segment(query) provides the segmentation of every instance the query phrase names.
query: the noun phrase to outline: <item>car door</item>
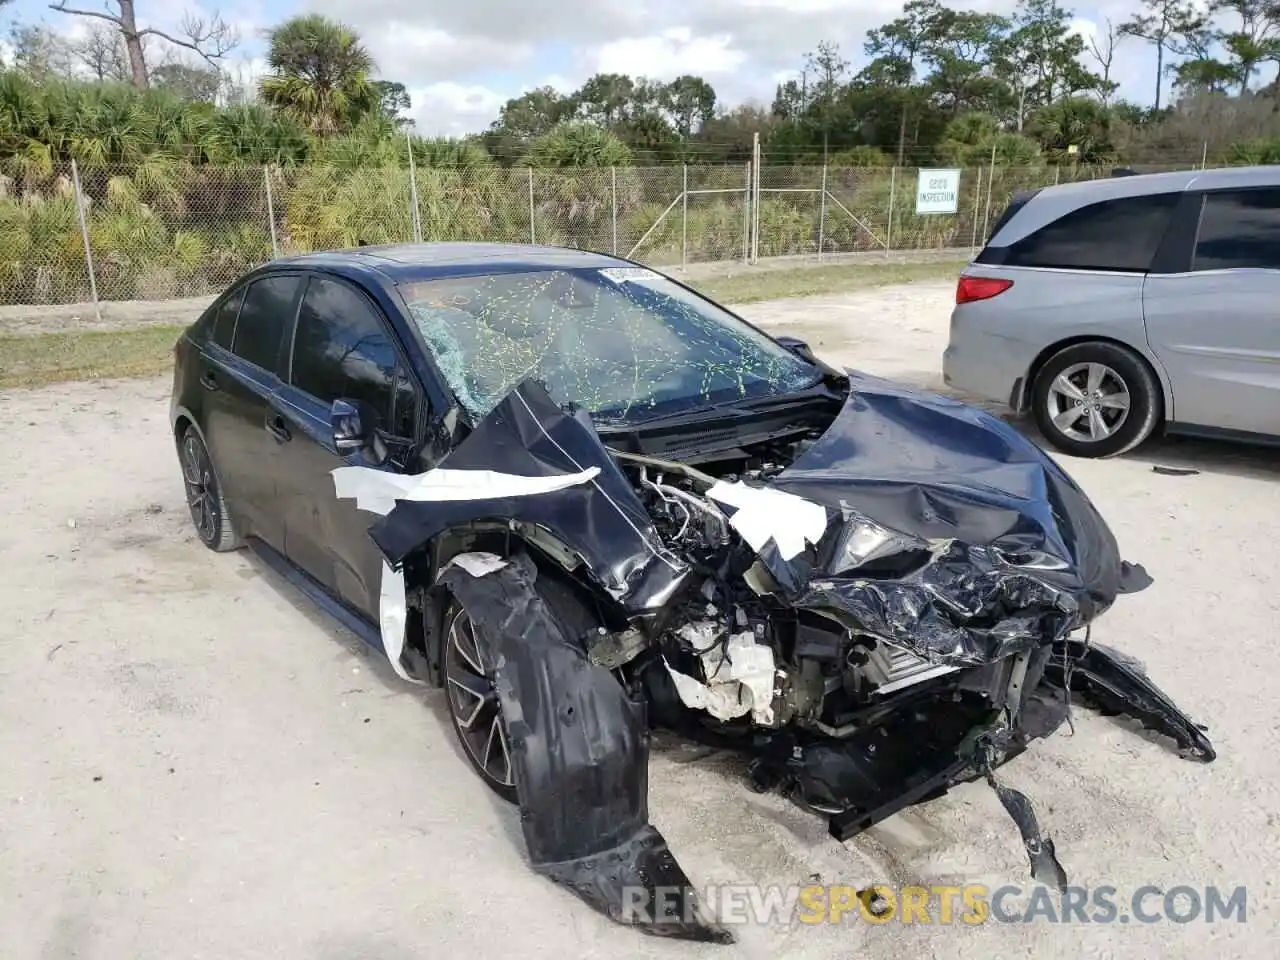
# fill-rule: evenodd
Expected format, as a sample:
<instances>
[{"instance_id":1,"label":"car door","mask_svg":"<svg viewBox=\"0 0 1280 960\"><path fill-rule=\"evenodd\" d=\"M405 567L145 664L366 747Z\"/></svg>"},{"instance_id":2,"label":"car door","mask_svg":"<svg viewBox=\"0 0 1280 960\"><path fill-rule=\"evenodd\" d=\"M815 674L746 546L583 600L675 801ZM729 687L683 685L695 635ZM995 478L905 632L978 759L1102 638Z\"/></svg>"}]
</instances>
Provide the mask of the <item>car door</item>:
<instances>
[{"instance_id":1,"label":"car door","mask_svg":"<svg viewBox=\"0 0 1280 960\"><path fill-rule=\"evenodd\" d=\"M362 289L338 277L312 274L302 296L292 340L287 382L280 394L277 409L290 438L282 444L281 494L285 507L285 550L287 557L351 607L373 619L377 618L383 557L367 533L376 516L357 510L353 500L336 498L331 470L343 465L371 465L361 454L339 455L333 441L330 414L331 403L338 398L365 401L377 414L381 430L394 456L378 468L399 472L409 469L421 415L422 392L408 373L409 365L383 312Z\"/></svg>"},{"instance_id":2,"label":"car door","mask_svg":"<svg viewBox=\"0 0 1280 960\"><path fill-rule=\"evenodd\" d=\"M1179 424L1264 434L1280 434L1280 186L1209 191L1200 195L1196 234L1189 255L1177 272L1149 275L1142 295L1149 345L1167 371L1174 399L1173 419Z\"/></svg>"},{"instance_id":3,"label":"car door","mask_svg":"<svg viewBox=\"0 0 1280 960\"><path fill-rule=\"evenodd\" d=\"M243 535L257 537L279 550L284 546L284 528L277 493L277 449L268 430L273 398L281 383L278 373L285 330L291 327L301 278L299 274L272 274L252 279L225 299L214 318L213 337L200 356L199 381L203 396L202 405L204 438L230 509Z\"/></svg>"}]
</instances>

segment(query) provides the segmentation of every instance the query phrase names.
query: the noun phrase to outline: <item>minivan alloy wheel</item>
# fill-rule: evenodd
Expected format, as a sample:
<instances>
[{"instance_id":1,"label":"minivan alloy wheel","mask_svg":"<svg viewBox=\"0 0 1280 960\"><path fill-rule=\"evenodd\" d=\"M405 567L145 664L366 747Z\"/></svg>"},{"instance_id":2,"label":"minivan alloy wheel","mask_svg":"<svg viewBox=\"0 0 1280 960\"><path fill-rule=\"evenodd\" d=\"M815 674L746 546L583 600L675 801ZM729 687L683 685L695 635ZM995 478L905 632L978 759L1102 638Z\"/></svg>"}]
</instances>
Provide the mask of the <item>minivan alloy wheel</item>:
<instances>
[{"instance_id":1,"label":"minivan alloy wheel","mask_svg":"<svg viewBox=\"0 0 1280 960\"><path fill-rule=\"evenodd\" d=\"M444 676L449 709L460 742L470 761L488 785L506 799L513 800L515 788L509 743L496 690L487 670L482 645L465 610L459 606L454 608L448 627L444 655Z\"/></svg>"},{"instance_id":2,"label":"minivan alloy wheel","mask_svg":"<svg viewBox=\"0 0 1280 960\"><path fill-rule=\"evenodd\" d=\"M1071 439L1086 443L1102 441L1112 436L1128 418L1132 403L1129 389L1123 377L1109 366L1098 362L1075 363L1060 372L1050 383L1048 394L1049 414L1055 426Z\"/></svg>"}]
</instances>

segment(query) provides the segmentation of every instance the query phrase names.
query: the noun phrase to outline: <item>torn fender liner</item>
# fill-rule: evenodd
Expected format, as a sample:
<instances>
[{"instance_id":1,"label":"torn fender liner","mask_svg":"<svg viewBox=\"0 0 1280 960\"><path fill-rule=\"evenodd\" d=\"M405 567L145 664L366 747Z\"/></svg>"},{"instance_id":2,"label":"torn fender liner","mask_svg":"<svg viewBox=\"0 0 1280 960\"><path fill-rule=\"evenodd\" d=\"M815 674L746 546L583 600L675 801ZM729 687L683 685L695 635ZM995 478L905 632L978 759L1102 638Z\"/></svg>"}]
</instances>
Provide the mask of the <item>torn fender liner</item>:
<instances>
[{"instance_id":1,"label":"torn fender liner","mask_svg":"<svg viewBox=\"0 0 1280 960\"><path fill-rule=\"evenodd\" d=\"M1122 563L1113 533L1085 494L1050 457L1008 424L976 408L852 371L846 406L824 434L770 485L830 508L837 516L820 549L789 559L771 545L760 557L789 600L797 607L842 611L860 630L890 640L935 663L959 666L987 663L1055 642L1109 608L1119 593L1141 588L1146 572Z\"/></svg>"},{"instance_id":2,"label":"torn fender liner","mask_svg":"<svg viewBox=\"0 0 1280 960\"><path fill-rule=\"evenodd\" d=\"M1207 763L1216 759L1216 751L1203 729L1184 713L1150 679L1137 661L1105 645L1069 643L1064 651L1056 650L1046 668L1046 681L1080 695L1084 702L1111 716L1122 715L1137 719L1147 728L1173 739L1186 756Z\"/></svg>"},{"instance_id":3,"label":"torn fender liner","mask_svg":"<svg viewBox=\"0 0 1280 960\"><path fill-rule=\"evenodd\" d=\"M617 922L636 925L646 933L707 942L733 943L731 934L701 918L693 888L658 830L649 823L647 805L648 742L644 703L633 701L609 670L592 664L536 593L528 572L517 564L508 564L476 578L461 565L447 566L440 580L466 609L486 648L507 729L523 830L533 867Z\"/></svg>"},{"instance_id":4,"label":"torn fender liner","mask_svg":"<svg viewBox=\"0 0 1280 960\"><path fill-rule=\"evenodd\" d=\"M688 567L663 545L644 506L600 440L587 414L571 415L559 407L542 386L529 380L511 392L441 464L449 470L492 470L527 478L578 477L595 470L587 482L568 485L555 496L509 496L501 492L464 501L422 503L401 499L385 518L371 526L370 535L393 565L451 526L477 520L518 521L546 528L583 559L604 588L632 613L660 608L688 575Z\"/></svg>"}]
</instances>

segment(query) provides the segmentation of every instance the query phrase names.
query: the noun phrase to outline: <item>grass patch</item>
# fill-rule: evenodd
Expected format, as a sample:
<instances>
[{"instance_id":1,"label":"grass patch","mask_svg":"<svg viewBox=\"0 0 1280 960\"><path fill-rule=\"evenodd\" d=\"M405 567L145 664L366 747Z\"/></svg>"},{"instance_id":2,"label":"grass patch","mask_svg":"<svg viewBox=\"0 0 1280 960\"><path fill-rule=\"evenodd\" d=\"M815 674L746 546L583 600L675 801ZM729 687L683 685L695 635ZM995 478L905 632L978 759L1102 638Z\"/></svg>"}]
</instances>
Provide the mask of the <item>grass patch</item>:
<instances>
[{"instance_id":1,"label":"grass patch","mask_svg":"<svg viewBox=\"0 0 1280 960\"><path fill-rule=\"evenodd\" d=\"M61 332L31 335L0 335L0 387L32 387L59 381L151 376L160 374L172 368L174 345L184 327L179 325L152 325L116 331Z\"/></svg>"},{"instance_id":2,"label":"grass patch","mask_svg":"<svg viewBox=\"0 0 1280 960\"><path fill-rule=\"evenodd\" d=\"M180 325L150 325L119 330L0 335L0 387L32 387L60 381L152 376L171 370L174 344L184 328ZM740 304L765 300L839 293L893 284L954 278L961 272L963 260L926 263L845 264L822 267L770 268L689 280L689 286L725 304Z\"/></svg>"},{"instance_id":3,"label":"grass patch","mask_svg":"<svg viewBox=\"0 0 1280 960\"><path fill-rule=\"evenodd\" d=\"M744 267L743 272L724 276L693 279L687 284L703 294L727 304L739 304L757 301L840 293L881 286L921 281L952 280L958 277L967 261L956 260L924 263L862 263L815 267L799 266L793 269L773 268L758 270Z\"/></svg>"}]
</instances>

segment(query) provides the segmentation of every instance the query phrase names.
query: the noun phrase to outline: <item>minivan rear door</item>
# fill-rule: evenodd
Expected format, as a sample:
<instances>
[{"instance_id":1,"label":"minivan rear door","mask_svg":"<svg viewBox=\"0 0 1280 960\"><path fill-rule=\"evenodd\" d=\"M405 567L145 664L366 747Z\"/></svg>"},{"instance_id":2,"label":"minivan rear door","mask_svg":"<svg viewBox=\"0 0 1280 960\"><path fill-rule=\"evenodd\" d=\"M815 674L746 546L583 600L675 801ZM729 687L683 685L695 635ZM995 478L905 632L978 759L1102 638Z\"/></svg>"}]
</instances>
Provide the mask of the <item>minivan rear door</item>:
<instances>
[{"instance_id":1,"label":"minivan rear door","mask_svg":"<svg viewBox=\"0 0 1280 960\"><path fill-rule=\"evenodd\" d=\"M1149 343L1168 374L1175 403L1171 419L1181 425L1275 435L1280 434L1280 186L1205 191L1198 195L1199 216L1190 221L1198 224L1190 254L1170 272L1153 272L1147 279L1142 298Z\"/></svg>"}]
</instances>

